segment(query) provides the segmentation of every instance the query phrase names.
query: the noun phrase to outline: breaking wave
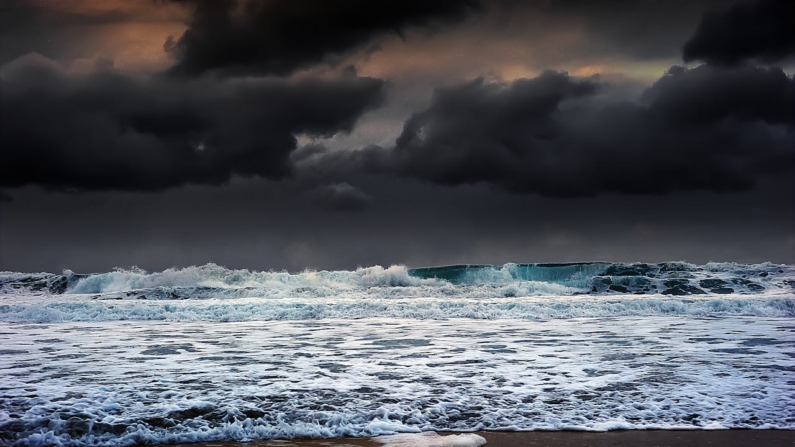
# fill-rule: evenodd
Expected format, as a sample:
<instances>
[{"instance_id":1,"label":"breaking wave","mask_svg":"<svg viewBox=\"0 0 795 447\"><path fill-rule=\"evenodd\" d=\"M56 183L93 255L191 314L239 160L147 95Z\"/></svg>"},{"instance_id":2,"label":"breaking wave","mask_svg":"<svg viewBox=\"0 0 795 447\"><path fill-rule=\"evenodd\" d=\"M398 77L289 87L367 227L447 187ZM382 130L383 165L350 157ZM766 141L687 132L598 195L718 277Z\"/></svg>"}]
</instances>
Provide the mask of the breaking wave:
<instances>
[{"instance_id":1,"label":"breaking wave","mask_svg":"<svg viewBox=\"0 0 795 447\"><path fill-rule=\"evenodd\" d=\"M653 294L676 295L743 293L752 294L780 290L791 292L795 286L795 266L767 263L752 265L729 263L711 263L700 266L682 262L653 264L637 263L506 264L502 265L460 265L411 269L397 264L387 268L376 266L347 271L265 272L229 269L213 264L150 273L137 268L94 274L77 274L67 269L62 275L45 273L33 274L0 272L0 292L5 293L98 294L121 293L138 296L146 291L158 298L287 297L311 292L318 296L336 296L366 290L389 288L407 289L405 293L423 297L437 288L445 295L478 296L529 296L595 294Z\"/></svg>"},{"instance_id":2,"label":"breaking wave","mask_svg":"<svg viewBox=\"0 0 795 447\"><path fill-rule=\"evenodd\" d=\"M68 270L61 274L0 273L0 321L106 321L129 320L229 321L284 320L381 317L427 319L460 318L481 318L540 319L596 316L657 315L683 315L706 316L730 315L795 316L795 266L768 263L752 265L729 263L712 263L701 266L680 262L653 264L621 263L462 265L411 269L404 266L376 266L347 271L264 272L228 269L213 264L149 273L139 269L121 270L95 274L78 274Z\"/></svg>"}]
</instances>

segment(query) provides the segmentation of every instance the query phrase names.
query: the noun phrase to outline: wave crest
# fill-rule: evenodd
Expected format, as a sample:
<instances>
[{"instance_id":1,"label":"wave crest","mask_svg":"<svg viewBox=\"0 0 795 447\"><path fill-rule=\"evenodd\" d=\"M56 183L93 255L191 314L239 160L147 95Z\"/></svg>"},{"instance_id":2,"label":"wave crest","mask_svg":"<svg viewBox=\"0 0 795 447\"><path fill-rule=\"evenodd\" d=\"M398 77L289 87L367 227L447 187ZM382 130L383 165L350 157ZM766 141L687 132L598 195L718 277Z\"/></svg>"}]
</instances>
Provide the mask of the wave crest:
<instances>
[{"instance_id":1,"label":"wave crest","mask_svg":"<svg viewBox=\"0 0 795 447\"><path fill-rule=\"evenodd\" d=\"M709 263L702 266L681 262L655 264L637 263L510 264L498 265L459 265L423 268L411 268L401 265L365 267L350 271L307 270L298 273L228 269L215 264L170 269L151 273L135 268L95 274L78 274L66 269L63 275L43 273L33 274L0 272L0 293L28 295L52 294L99 295L105 298L166 299L245 298L368 298L507 298L540 296L607 295L637 294L642 295L792 295L795 290L795 266L767 263L752 265L729 263Z\"/></svg>"}]
</instances>

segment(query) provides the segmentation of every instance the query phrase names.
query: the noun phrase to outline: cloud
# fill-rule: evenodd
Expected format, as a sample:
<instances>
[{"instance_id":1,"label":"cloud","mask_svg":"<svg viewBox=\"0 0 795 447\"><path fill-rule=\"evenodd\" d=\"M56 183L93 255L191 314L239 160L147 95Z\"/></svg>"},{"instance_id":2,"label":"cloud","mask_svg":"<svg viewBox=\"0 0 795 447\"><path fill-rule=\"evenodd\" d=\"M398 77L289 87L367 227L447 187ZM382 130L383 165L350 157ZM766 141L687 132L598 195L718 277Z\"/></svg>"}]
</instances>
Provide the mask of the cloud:
<instances>
[{"instance_id":1,"label":"cloud","mask_svg":"<svg viewBox=\"0 0 795 447\"><path fill-rule=\"evenodd\" d=\"M296 147L296 134L327 136L351 130L361 114L384 101L384 82L377 79L346 76L332 80L297 80L266 78L174 80L162 77L128 77L112 71L102 71L84 75L70 75L60 70L54 62L33 55L5 66L0 73L0 145L3 149L4 162L0 167L0 186L11 187L34 184L52 188L84 190L155 190L191 183L224 184L232 175L280 178L290 173L289 155Z\"/></svg>"},{"instance_id":2,"label":"cloud","mask_svg":"<svg viewBox=\"0 0 795 447\"><path fill-rule=\"evenodd\" d=\"M297 69L315 65L330 56L341 55L353 49L359 49L381 34L396 33L413 26L428 26L459 21L478 5L475 0L441 0L437 1L407 0L368 1L364 0L311 0L298 2L289 0L262 1L254 0L240 2L232 0L172 0L193 6L194 12L188 28L180 38L166 43L166 49L176 57L177 63L169 72L179 75L196 75L209 71L223 71L285 75Z\"/></svg>"},{"instance_id":3,"label":"cloud","mask_svg":"<svg viewBox=\"0 0 795 447\"><path fill-rule=\"evenodd\" d=\"M326 209L332 211L349 212L362 210L370 206L374 199L359 189L344 182L339 183L334 183L320 187L310 193L314 201Z\"/></svg>"},{"instance_id":4,"label":"cloud","mask_svg":"<svg viewBox=\"0 0 795 447\"><path fill-rule=\"evenodd\" d=\"M749 190L763 177L792 174L795 163L791 147L793 135L793 111L789 102L793 94L793 80L779 69L746 67L725 69L703 66L693 69L673 67L636 101L622 101L605 94L611 87L593 79L579 80L561 72L547 72L533 79L521 79L511 83L487 83L480 79L456 87L437 89L430 106L408 119L393 148L370 147L350 152L334 152L322 155L316 150L296 163L304 173L321 169L354 170L399 174L443 185L486 183L509 191L555 197L583 197L610 193L631 194L659 194L699 190L722 192Z\"/></svg>"},{"instance_id":5,"label":"cloud","mask_svg":"<svg viewBox=\"0 0 795 447\"><path fill-rule=\"evenodd\" d=\"M746 0L734 4L727 8L711 10L704 14L695 33L685 45L683 51L684 61L699 60L718 65L734 65L746 60L756 60L768 63L778 62L795 54L795 34L792 30L792 19L795 15L795 3L788 0Z\"/></svg>"}]
</instances>

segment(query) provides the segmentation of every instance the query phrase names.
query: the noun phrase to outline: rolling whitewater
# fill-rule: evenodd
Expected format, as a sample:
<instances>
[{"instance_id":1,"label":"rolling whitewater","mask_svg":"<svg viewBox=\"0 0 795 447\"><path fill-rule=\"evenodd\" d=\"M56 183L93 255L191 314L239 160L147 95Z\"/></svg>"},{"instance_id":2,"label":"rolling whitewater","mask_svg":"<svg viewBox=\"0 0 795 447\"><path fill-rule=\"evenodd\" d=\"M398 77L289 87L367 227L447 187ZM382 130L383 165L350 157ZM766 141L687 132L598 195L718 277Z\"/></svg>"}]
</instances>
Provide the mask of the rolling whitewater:
<instances>
[{"instance_id":1,"label":"rolling whitewater","mask_svg":"<svg viewBox=\"0 0 795 447\"><path fill-rule=\"evenodd\" d=\"M134 269L92 274L0 272L0 445L126 445L230 440L355 437L432 432L651 429L795 429L795 265L712 263L702 265L675 262L654 264L601 263L469 265L422 268L376 266L347 271L262 272L227 269L213 264L151 273Z\"/></svg>"}]
</instances>

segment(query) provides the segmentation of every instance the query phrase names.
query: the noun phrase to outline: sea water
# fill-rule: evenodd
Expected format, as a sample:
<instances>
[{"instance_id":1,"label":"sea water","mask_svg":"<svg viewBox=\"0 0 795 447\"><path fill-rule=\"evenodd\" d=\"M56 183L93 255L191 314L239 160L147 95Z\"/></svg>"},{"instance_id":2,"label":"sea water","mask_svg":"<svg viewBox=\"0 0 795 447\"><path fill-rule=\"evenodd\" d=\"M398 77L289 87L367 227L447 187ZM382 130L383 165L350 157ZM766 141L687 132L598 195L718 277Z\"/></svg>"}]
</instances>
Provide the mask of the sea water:
<instances>
[{"instance_id":1,"label":"sea water","mask_svg":"<svg viewBox=\"0 0 795 447\"><path fill-rule=\"evenodd\" d=\"M581 264L469 265L413 269L401 266L360 268L354 271L254 272L209 265L151 273L135 269L96 274L0 273L0 445L123 445L201 441L385 435L443 431L779 428L795 430L795 266L768 264L751 265L715 263L700 266L684 263L642 264L585 263Z\"/></svg>"}]
</instances>

